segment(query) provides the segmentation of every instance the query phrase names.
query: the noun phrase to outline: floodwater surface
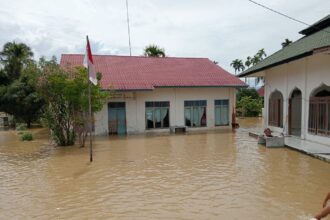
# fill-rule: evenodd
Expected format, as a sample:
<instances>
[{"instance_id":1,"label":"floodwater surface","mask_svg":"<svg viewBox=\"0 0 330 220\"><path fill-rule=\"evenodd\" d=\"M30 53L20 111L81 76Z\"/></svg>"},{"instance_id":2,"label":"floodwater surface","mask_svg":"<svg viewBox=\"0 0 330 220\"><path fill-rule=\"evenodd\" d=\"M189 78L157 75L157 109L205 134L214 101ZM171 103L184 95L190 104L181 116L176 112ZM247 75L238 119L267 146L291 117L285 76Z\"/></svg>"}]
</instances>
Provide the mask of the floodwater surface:
<instances>
[{"instance_id":1,"label":"floodwater surface","mask_svg":"<svg viewBox=\"0 0 330 220\"><path fill-rule=\"evenodd\" d=\"M54 147L49 142L46 130L34 129L35 140L31 142L21 142L14 131L0 131L0 219L142 219L277 219L307 219L320 210L325 195L330 189L330 164L289 149L268 149L263 146L257 145L256 140L248 136L246 128L261 127L261 119L240 119L241 128L234 132L230 129L226 130L194 133L179 135L135 135L124 137L96 137L94 144L94 163L89 163L89 148L67 147Z\"/></svg>"}]
</instances>

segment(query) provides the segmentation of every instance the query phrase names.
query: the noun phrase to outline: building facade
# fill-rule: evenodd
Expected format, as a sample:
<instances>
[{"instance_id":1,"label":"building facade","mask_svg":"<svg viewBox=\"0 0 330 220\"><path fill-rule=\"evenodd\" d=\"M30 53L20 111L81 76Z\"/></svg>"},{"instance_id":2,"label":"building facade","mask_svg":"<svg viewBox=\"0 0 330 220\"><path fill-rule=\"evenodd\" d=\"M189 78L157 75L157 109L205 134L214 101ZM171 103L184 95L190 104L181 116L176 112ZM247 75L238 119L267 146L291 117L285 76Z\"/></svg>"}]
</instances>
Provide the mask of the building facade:
<instances>
[{"instance_id":1,"label":"building facade","mask_svg":"<svg viewBox=\"0 0 330 220\"><path fill-rule=\"evenodd\" d=\"M265 114L264 126L269 127L273 130L280 132L284 132L285 134L298 136L304 139L320 142L326 144L330 144L330 95L329 97L330 88L330 55L325 54L320 54L307 57L265 71ZM323 92L325 96L321 96Z\"/></svg>"},{"instance_id":2,"label":"building facade","mask_svg":"<svg viewBox=\"0 0 330 220\"><path fill-rule=\"evenodd\" d=\"M171 127L185 127L189 130L199 130L215 128L228 128L231 124L232 107L234 106L236 90L235 88L160 88L153 91L129 92L119 93L107 103L106 103L101 111L95 114L95 133L100 134L117 133L121 134L126 133L130 134L134 133L153 132L169 132Z\"/></svg>"},{"instance_id":3,"label":"building facade","mask_svg":"<svg viewBox=\"0 0 330 220\"><path fill-rule=\"evenodd\" d=\"M111 91L111 98L103 107L101 111L94 115L95 122L94 126L96 135L145 133L154 132L167 132L176 127L184 128L189 131L196 130L230 128L232 121L232 112L235 105L236 88L247 87L243 82L206 58L168 58L109 56L94 56L95 68L102 73L103 77L100 83L103 89ZM62 67L82 65L84 55L74 55L62 55L61 62Z\"/></svg>"},{"instance_id":4,"label":"building facade","mask_svg":"<svg viewBox=\"0 0 330 220\"><path fill-rule=\"evenodd\" d=\"M242 73L241 76L260 76L264 77L264 86L265 90L264 101L265 114L264 121L264 127L268 127L275 131L298 137L302 139L317 142L328 145L330 144L330 17L329 15L312 26L300 32L304 37L275 53L253 67Z\"/></svg>"}]
</instances>

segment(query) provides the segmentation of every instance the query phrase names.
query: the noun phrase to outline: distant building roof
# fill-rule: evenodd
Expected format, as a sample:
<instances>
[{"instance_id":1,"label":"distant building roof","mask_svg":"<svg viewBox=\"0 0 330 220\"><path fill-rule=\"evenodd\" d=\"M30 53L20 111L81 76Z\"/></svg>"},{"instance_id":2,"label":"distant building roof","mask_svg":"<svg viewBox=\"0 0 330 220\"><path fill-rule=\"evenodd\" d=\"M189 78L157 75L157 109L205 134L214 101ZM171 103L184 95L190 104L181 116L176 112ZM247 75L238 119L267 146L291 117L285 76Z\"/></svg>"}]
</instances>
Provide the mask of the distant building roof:
<instances>
[{"instance_id":1,"label":"distant building roof","mask_svg":"<svg viewBox=\"0 0 330 220\"><path fill-rule=\"evenodd\" d=\"M260 97L264 97L264 86L260 87L257 91L257 93L258 93Z\"/></svg>"},{"instance_id":2,"label":"distant building roof","mask_svg":"<svg viewBox=\"0 0 330 220\"><path fill-rule=\"evenodd\" d=\"M300 33L306 35L298 40L285 47L271 55L252 67L241 73L238 77L243 77L257 72L289 62L295 60L308 56L312 55L315 50L325 48L330 46L330 15L328 15L311 26L301 31Z\"/></svg>"},{"instance_id":3,"label":"distant building roof","mask_svg":"<svg viewBox=\"0 0 330 220\"><path fill-rule=\"evenodd\" d=\"M247 85L239 79L215 64L207 58L179 58L169 57L161 58L137 56L124 56L102 55L93 55L94 62L96 71L98 71L102 73L101 85L103 89L108 89L110 88L116 90L151 90L157 87L246 87ZM62 54L60 64L62 67L73 66L78 66L83 64L84 55L80 54Z\"/></svg>"}]
</instances>

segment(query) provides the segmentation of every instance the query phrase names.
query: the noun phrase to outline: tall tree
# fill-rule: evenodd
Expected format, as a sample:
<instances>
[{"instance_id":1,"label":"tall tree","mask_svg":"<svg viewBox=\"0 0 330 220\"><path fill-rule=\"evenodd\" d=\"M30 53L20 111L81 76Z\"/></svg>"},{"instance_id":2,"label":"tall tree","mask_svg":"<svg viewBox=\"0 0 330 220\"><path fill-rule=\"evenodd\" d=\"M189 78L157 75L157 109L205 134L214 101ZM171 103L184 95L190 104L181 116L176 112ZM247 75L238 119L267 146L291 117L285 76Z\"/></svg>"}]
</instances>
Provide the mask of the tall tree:
<instances>
[{"instance_id":1,"label":"tall tree","mask_svg":"<svg viewBox=\"0 0 330 220\"><path fill-rule=\"evenodd\" d=\"M5 44L2 51L0 53L0 65L2 68L0 71L0 111L3 111L14 116L16 121L26 122L28 127L30 127L32 122L37 120L42 112L44 102L37 92L36 89L37 80L40 73L36 64L32 59L33 54L30 48L26 44L13 41Z\"/></svg>"},{"instance_id":2,"label":"tall tree","mask_svg":"<svg viewBox=\"0 0 330 220\"><path fill-rule=\"evenodd\" d=\"M263 48L259 50L255 56L256 56L259 58L255 60L257 61L254 65L261 61L266 57L267 57L267 53L266 55L264 48ZM255 80L255 86L256 88L257 84L260 84L258 83L263 81L263 77L256 77Z\"/></svg>"},{"instance_id":3,"label":"tall tree","mask_svg":"<svg viewBox=\"0 0 330 220\"><path fill-rule=\"evenodd\" d=\"M88 110L88 85L87 72L86 68L78 67L73 69L65 70L61 69L59 65L53 61L49 62L44 62L42 66L42 76L39 81L39 91L47 102L44 118L44 120L52 132L52 137L59 146L66 146L73 145L78 137L80 146L83 147L85 139L87 135L89 122L86 118ZM91 85L92 109L92 113L101 110L105 100L109 97L107 91L102 91L100 85Z\"/></svg>"},{"instance_id":4,"label":"tall tree","mask_svg":"<svg viewBox=\"0 0 330 220\"><path fill-rule=\"evenodd\" d=\"M242 60L238 59L235 59L235 61L234 59L230 65L234 68L235 72L235 76L236 74L236 73L240 71L244 71L245 67Z\"/></svg>"},{"instance_id":5,"label":"tall tree","mask_svg":"<svg viewBox=\"0 0 330 220\"><path fill-rule=\"evenodd\" d=\"M263 58L267 57L267 53L266 55L264 48L263 48L259 50L255 56L258 56L259 57L259 61L265 59Z\"/></svg>"},{"instance_id":6,"label":"tall tree","mask_svg":"<svg viewBox=\"0 0 330 220\"><path fill-rule=\"evenodd\" d=\"M281 43L282 47L283 48L291 44L293 42L287 38L284 40L285 41Z\"/></svg>"},{"instance_id":7,"label":"tall tree","mask_svg":"<svg viewBox=\"0 0 330 220\"><path fill-rule=\"evenodd\" d=\"M1 74L3 79L6 79L1 83L7 85L19 78L25 66L32 61L33 54L31 50L26 44L22 43L16 43L14 40L13 42L9 42L4 45L3 49L0 53L0 61L3 67L3 73Z\"/></svg>"},{"instance_id":8,"label":"tall tree","mask_svg":"<svg viewBox=\"0 0 330 220\"><path fill-rule=\"evenodd\" d=\"M245 62L245 65L248 69L250 67L252 63L251 58L252 57L248 56Z\"/></svg>"},{"instance_id":9,"label":"tall tree","mask_svg":"<svg viewBox=\"0 0 330 220\"><path fill-rule=\"evenodd\" d=\"M151 57L165 57L166 55L165 56L165 51L164 49L159 47L156 45L147 45L149 46L145 47L144 52L144 56Z\"/></svg>"},{"instance_id":10,"label":"tall tree","mask_svg":"<svg viewBox=\"0 0 330 220\"><path fill-rule=\"evenodd\" d=\"M37 84L38 79L40 75L40 72L36 64L31 62L23 69L19 78L13 81L10 85L4 86L0 86L0 110L14 116L15 120L27 123L27 127L31 127L31 123L39 119L43 111L44 101L36 90Z\"/></svg>"},{"instance_id":11,"label":"tall tree","mask_svg":"<svg viewBox=\"0 0 330 220\"><path fill-rule=\"evenodd\" d=\"M251 61L253 66L260 62L260 56L259 58L258 54L254 55L251 59Z\"/></svg>"}]
</instances>

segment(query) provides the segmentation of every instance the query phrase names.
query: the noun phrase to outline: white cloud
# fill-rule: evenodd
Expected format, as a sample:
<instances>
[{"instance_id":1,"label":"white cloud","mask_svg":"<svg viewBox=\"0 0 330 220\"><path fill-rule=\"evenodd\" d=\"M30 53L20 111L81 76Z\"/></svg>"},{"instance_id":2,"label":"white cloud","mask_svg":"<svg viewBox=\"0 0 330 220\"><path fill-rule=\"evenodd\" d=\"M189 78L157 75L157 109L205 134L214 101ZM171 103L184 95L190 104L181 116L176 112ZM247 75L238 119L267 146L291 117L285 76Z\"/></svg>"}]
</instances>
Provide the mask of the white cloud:
<instances>
[{"instance_id":1,"label":"white cloud","mask_svg":"<svg viewBox=\"0 0 330 220\"><path fill-rule=\"evenodd\" d=\"M154 43L165 49L167 54L171 56L198 57L206 57L218 61L220 65L231 72L234 72L229 65L232 60L238 58L244 59L247 55L252 55L263 47L269 55L279 49L284 38L295 40L300 37L298 32L305 27L300 24L266 10L245 0L207 0L201 1L185 0L175 1L153 0L129 0L129 6L131 26L131 37L133 55L142 55L144 46ZM37 57L44 55L48 58L55 54L58 58L61 53L83 53L86 33L90 36L93 53L125 55L129 55L126 16L126 5L125 0L66 0L49 1L29 0L23 1L13 0L9 1L0 0L1 7L0 12L0 45L13 40L24 42L30 46ZM258 0L261 3L309 23L313 23L327 14L330 7L330 1L316 0L296 0L286 1L282 0L274 1Z\"/></svg>"}]
</instances>

